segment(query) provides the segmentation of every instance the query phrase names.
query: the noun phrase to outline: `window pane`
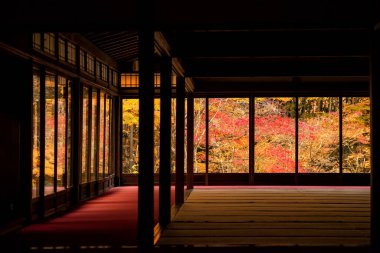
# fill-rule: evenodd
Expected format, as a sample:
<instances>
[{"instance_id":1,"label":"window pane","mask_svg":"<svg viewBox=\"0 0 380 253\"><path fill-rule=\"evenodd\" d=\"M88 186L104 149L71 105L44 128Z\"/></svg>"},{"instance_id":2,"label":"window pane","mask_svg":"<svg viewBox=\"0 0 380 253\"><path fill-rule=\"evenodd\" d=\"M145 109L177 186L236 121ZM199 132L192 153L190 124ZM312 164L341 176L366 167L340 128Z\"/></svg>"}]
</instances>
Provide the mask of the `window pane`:
<instances>
[{"instance_id":1,"label":"window pane","mask_svg":"<svg viewBox=\"0 0 380 253\"><path fill-rule=\"evenodd\" d=\"M57 144L57 191L64 190L66 185L65 164L66 166L66 79L62 77L58 77L58 115Z\"/></svg>"},{"instance_id":2,"label":"window pane","mask_svg":"<svg viewBox=\"0 0 380 253\"><path fill-rule=\"evenodd\" d=\"M68 52L67 61L71 64L75 65L76 63L76 46L73 44L69 42L67 44L67 48Z\"/></svg>"},{"instance_id":3,"label":"window pane","mask_svg":"<svg viewBox=\"0 0 380 253\"><path fill-rule=\"evenodd\" d=\"M83 99L82 126L82 168L81 183L85 183L87 182L88 170L88 129L89 109L89 90L86 86L83 89Z\"/></svg>"},{"instance_id":4,"label":"window pane","mask_svg":"<svg viewBox=\"0 0 380 253\"><path fill-rule=\"evenodd\" d=\"M176 98L172 98L171 101L171 173L175 173L176 171Z\"/></svg>"},{"instance_id":5,"label":"window pane","mask_svg":"<svg viewBox=\"0 0 380 253\"><path fill-rule=\"evenodd\" d=\"M41 116L40 111L41 107L40 92L40 77L39 73L34 73L33 76L33 118L32 116L33 124L33 154L32 167L33 165L32 172L32 198L39 197L39 193L40 171L40 123L41 125L40 118Z\"/></svg>"},{"instance_id":6,"label":"window pane","mask_svg":"<svg viewBox=\"0 0 380 253\"><path fill-rule=\"evenodd\" d=\"M248 173L249 169L249 98L211 98L209 101L209 173Z\"/></svg>"},{"instance_id":7,"label":"window pane","mask_svg":"<svg viewBox=\"0 0 380 253\"><path fill-rule=\"evenodd\" d=\"M343 103L343 173L370 173L370 101L368 97L342 97Z\"/></svg>"},{"instance_id":8,"label":"window pane","mask_svg":"<svg viewBox=\"0 0 380 253\"><path fill-rule=\"evenodd\" d=\"M80 68L81 70L85 70L85 52L82 50L80 50Z\"/></svg>"},{"instance_id":9,"label":"window pane","mask_svg":"<svg viewBox=\"0 0 380 253\"><path fill-rule=\"evenodd\" d=\"M56 54L55 53L55 34L53 33L44 33L44 51L52 55Z\"/></svg>"},{"instance_id":10,"label":"window pane","mask_svg":"<svg viewBox=\"0 0 380 253\"><path fill-rule=\"evenodd\" d=\"M335 97L303 97L299 99L299 149L299 172L312 173L339 173L339 99Z\"/></svg>"},{"instance_id":11,"label":"window pane","mask_svg":"<svg viewBox=\"0 0 380 253\"><path fill-rule=\"evenodd\" d=\"M67 87L67 137L66 141L67 145L67 158L66 162L67 178L67 186L72 188L73 184L73 175L72 171L73 169L72 164L71 151L72 141L71 120L72 113L71 86L71 82L69 79Z\"/></svg>"},{"instance_id":12,"label":"window pane","mask_svg":"<svg viewBox=\"0 0 380 253\"><path fill-rule=\"evenodd\" d=\"M87 54L87 72L91 73L89 74L94 74L94 57L91 55Z\"/></svg>"},{"instance_id":13,"label":"window pane","mask_svg":"<svg viewBox=\"0 0 380 253\"><path fill-rule=\"evenodd\" d=\"M154 173L159 173L160 157L160 99L154 99Z\"/></svg>"},{"instance_id":14,"label":"window pane","mask_svg":"<svg viewBox=\"0 0 380 253\"><path fill-rule=\"evenodd\" d=\"M262 173L295 173L295 98L255 98L255 131L254 146L255 172Z\"/></svg>"},{"instance_id":15,"label":"window pane","mask_svg":"<svg viewBox=\"0 0 380 253\"><path fill-rule=\"evenodd\" d=\"M54 154L55 148L55 87L55 75L47 73L45 80L45 141L45 196L54 192L54 176L55 158Z\"/></svg>"},{"instance_id":16,"label":"window pane","mask_svg":"<svg viewBox=\"0 0 380 253\"><path fill-rule=\"evenodd\" d=\"M105 156L104 160L105 166L105 175L106 177L109 175L110 169L109 171L110 165L110 135L111 115L111 97L108 97L107 95L106 106L106 117L105 140Z\"/></svg>"},{"instance_id":17,"label":"window pane","mask_svg":"<svg viewBox=\"0 0 380 253\"><path fill-rule=\"evenodd\" d=\"M123 173L127 173L138 174L138 147L139 113L139 99L124 99L123 102L123 141Z\"/></svg>"},{"instance_id":18,"label":"window pane","mask_svg":"<svg viewBox=\"0 0 380 253\"><path fill-rule=\"evenodd\" d=\"M99 125L99 171L98 170L99 179L103 179L104 175L104 137L105 130L104 132L105 124L105 117L104 112L105 114L105 107L104 109L105 103L105 95L103 91L101 91L100 94L100 101L99 108L100 106Z\"/></svg>"},{"instance_id":19,"label":"window pane","mask_svg":"<svg viewBox=\"0 0 380 253\"><path fill-rule=\"evenodd\" d=\"M206 171L206 130L205 126L206 120L206 98L195 98L194 101L194 158L195 156L194 163L194 173L205 173Z\"/></svg>"},{"instance_id":20,"label":"window pane","mask_svg":"<svg viewBox=\"0 0 380 253\"><path fill-rule=\"evenodd\" d=\"M41 33L33 33L33 47L36 49L41 49Z\"/></svg>"},{"instance_id":21,"label":"window pane","mask_svg":"<svg viewBox=\"0 0 380 253\"><path fill-rule=\"evenodd\" d=\"M59 60L62 61L66 61L66 50L65 41L63 39L59 39Z\"/></svg>"},{"instance_id":22,"label":"window pane","mask_svg":"<svg viewBox=\"0 0 380 253\"><path fill-rule=\"evenodd\" d=\"M96 179L97 163L96 159L97 155L97 141L98 143L97 136L97 90L93 88L92 91L92 115L91 136L91 154L90 179L91 181L95 181Z\"/></svg>"}]
</instances>

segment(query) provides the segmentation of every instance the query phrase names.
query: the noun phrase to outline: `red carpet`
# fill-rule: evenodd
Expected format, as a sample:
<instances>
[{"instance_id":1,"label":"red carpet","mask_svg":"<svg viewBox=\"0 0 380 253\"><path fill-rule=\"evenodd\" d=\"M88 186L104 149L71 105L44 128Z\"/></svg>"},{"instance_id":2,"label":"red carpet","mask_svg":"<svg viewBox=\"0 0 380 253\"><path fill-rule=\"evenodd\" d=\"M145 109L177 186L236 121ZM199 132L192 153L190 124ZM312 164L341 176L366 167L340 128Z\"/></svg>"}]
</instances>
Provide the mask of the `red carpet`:
<instances>
[{"instance_id":1,"label":"red carpet","mask_svg":"<svg viewBox=\"0 0 380 253\"><path fill-rule=\"evenodd\" d=\"M49 245L59 246L74 245L78 247L83 246L88 247L94 245L136 245L137 239L137 187L133 186L119 187L113 189L101 196L86 202L75 210L62 216L50 220L44 223L31 225L21 230L19 235L26 244L32 246L51 246ZM158 187L155 187L155 220L158 221ZM172 187L172 203L174 203L174 187Z\"/></svg>"}]
</instances>

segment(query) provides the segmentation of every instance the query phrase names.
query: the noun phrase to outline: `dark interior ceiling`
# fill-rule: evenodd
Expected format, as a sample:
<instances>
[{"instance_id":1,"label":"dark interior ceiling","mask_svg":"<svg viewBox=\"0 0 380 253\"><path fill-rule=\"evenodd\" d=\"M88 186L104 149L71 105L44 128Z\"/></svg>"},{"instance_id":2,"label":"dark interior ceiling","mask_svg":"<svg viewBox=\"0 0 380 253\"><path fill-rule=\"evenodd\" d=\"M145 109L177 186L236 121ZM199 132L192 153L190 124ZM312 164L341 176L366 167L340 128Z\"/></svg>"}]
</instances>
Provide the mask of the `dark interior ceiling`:
<instances>
[{"instance_id":1,"label":"dark interior ceiling","mask_svg":"<svg viewBox=\"0 0 380 253\"><path fill-rule=\"evenodd\" d=\"M248 90L252 87L263 90L293 90L302 85L332 87L339 89L368 90L370 32L374 25L377 8L372 0L349 1L343 0L276 0L254 1L237 0L225 2L221 1L187 0L180 1L166 0L148 1L144 0L122 1L112 0L104 1L96 0L86 3L69 0L62 5L49 1L29 1L17 0L0 15L1 24L9 24L19 29L67 31L80 32L102 50L122 65L136 58L138 51L137 29L150 21L154 28L163 32L171 47L173 56L181 59L187 76L193 78L197 92L231 92L235 90ZM153 18L145 20L138 18L150 12Z\"/></svg>"}]
</instances>

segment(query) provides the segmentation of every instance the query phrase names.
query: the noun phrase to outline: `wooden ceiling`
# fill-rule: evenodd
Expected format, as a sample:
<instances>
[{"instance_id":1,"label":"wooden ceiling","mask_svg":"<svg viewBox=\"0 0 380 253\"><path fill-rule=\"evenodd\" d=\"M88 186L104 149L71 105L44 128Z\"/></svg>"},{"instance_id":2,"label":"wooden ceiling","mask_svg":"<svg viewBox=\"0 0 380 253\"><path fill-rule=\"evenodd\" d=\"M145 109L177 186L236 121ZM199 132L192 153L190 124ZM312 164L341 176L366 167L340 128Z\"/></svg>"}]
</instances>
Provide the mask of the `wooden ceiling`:
<instances>
[{"instance_id":1,"label":"wooden ceiling","mask_svg":"<svg viewBox=\"0 0 380 253\"><path fill-rule=\"evenodd\" d=\"M0 17L4 30L8 29L79 32L122 65L136 58L138 52L136 31L143 25L150 21L155 30L162 31L171 46L173 56L182 60L187 77L193 78L196 91L202 93L261 91L273 92L282 90L292 92L316 88L336 91L349 90L368 93L370 34L375 22L376 13L379 9L372 0L349 1L343 0L274 0L256 1L236 0L232 1L176 0L132 0L124 1L110 0L106 1L92 0L91 4L70 0L60 4L50 1L33 1L20 0L7 3ZM142 13L153 13L150 20L140 19Z\"/></svg>"}]
</instances>

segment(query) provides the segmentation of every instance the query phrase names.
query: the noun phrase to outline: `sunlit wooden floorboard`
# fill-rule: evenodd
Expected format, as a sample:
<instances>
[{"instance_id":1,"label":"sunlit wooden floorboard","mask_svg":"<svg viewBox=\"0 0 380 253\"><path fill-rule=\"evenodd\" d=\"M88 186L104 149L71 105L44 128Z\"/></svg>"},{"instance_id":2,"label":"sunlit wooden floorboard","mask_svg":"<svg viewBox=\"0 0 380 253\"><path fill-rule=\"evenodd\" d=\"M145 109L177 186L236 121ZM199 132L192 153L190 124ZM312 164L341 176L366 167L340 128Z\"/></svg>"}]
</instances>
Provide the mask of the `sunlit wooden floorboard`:
<instances>
[{"instance_id":1,"label":"sunlit wooden floorboard","mask_svg":"<svg viewBox=\"0 0 380 253\"><path fill-rule=\"evenodd\" d=\"M160 245L178 245L211 246L225 245L238 246L330 246L369 246L369 237L370 207L369 190L341 189L241 189L219 189L194 189L176 216L173 221L163 233L158 243Z\"/></svg>"}]
</instances>

